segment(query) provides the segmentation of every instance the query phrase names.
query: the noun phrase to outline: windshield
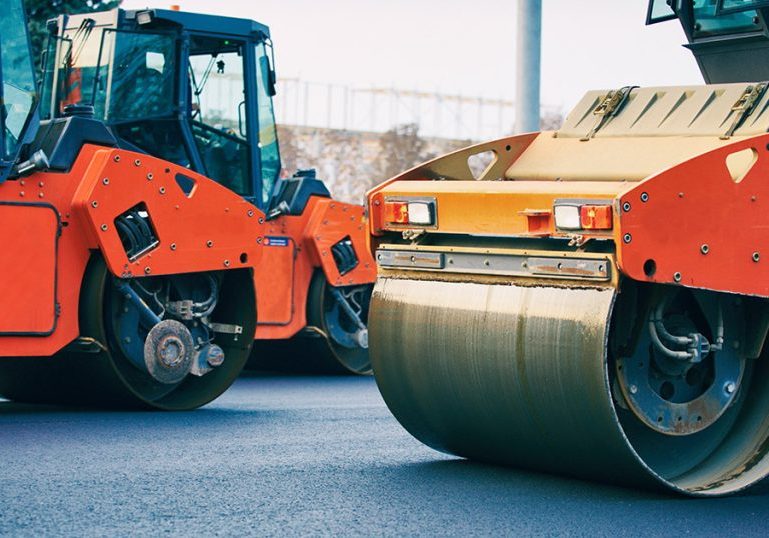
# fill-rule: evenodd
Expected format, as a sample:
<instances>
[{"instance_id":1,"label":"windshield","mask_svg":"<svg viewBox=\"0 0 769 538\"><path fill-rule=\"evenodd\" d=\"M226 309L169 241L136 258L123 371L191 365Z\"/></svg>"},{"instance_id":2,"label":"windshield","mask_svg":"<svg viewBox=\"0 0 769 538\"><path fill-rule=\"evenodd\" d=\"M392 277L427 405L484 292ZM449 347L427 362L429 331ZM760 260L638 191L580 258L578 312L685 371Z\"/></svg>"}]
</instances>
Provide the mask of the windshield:
<instances>
[{"instance_id":1,"label":"windshield","mask_svg":"<svg viewBox=\"0 0 769 538\"><path fill-rule=\"evenodd\" d=\"M86 18L77 27L66 30L62 37L55 37L49 41L43 83L43 105L41 113L44 118L61 116L68 105L93 104L97 118L113 123L149 117L173 117L175 102L175 39L170 35L119 31L99 25L95 19Z\"/></svg>"},{"instance_id":2,"label":"windshield","mask_svg":"<svg viewBox=\"0 0 769 538\"><path fill-rule=\"evenodd\" d=\"M694 19L694 37L704 37L714 35L729 34L760 30L761 29L756 10L749 10L731 14L719 14L717 11L717 0L694 0L692 4Z\"/></svg>"},{"instance_id":3,"label":"windshield","mask_svg":"<svg viewBox=\"0 0 769 538\"><path fill-rule=\"evenodd\" d=\"M739 12L764 7L769 7L769 0L717 0L718 6L718 12L721 13Z\"/></svg>"},{"instance_id":4,"label":"windshield","mask_svg":"<svg viewBox=\"0 0 769 538\"><path fill-rule=\"evenodd\" d=\"M109 30L105 29L95 89L94 103L97 116L111 123L142 118L172 117L175 110L175 38L170 35Z\"/></svg>"},{"instance_id":5,"label":"windshield","mask_svg":"<svg viewBox=\"0 0 769 538\"><path fill-rule=\"evenodd\" d=\"M76 27L65 30L62 37L51 35L46 53L41 92L41 117L45 119L62 116L66 105L91 104L102 36L102 29L93 18L85 18Z\"/></svg>"},{"instance_id":6,"label":"windshield","mask_svg":"<svg viewBox=\"0 0 769 538\"><path fill-rule=\"evenodd\" d=\"M2 121L3 144L2 153L3 160L14 160L24 137L25 128L33 112L36 98L34 75L26 31L26 23L21 1L12 1L0 15L1 30L0 35L0 50L2 54L1 72L2 76L2 107L0 114Z\"/></svg>"},{"instance_id":7,"label":"windshield","mask_svg":"<svg viewBox=\"0 0 769 538\"><path fill-rule=\"evenodd\" d=\"M264 43L259 43L256 48L258 104L259 141L262 182L262 202L266 204L270 201L273 188L281 169L280 159L272 98L269 91L271 84L271 70L266 48Z\"/></svg>"}]
</instances>

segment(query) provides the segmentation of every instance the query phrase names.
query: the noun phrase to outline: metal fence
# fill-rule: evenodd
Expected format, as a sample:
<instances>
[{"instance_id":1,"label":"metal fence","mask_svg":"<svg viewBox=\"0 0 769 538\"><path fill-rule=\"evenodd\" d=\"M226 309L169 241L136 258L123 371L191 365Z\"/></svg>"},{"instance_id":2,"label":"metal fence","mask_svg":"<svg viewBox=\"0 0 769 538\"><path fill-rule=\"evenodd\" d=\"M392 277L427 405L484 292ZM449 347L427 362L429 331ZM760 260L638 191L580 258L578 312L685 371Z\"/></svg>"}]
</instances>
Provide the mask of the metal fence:
<instances>
[{"instance_id":1,"label":"metal fence","mask_svg":"<svg viewBox=\"0 0 769 538\"><path fill-rule=\"evenodd\" d=\"M384 132L397 125L416 124L422 136L452 139L486 140L500 137L511 133L515 122L515 106L512 100L456 95L433 92L392 88L360 88L347 85L314 82L293 78L285 78L278 81L275 102L277 120L279 124L354 131L375 132ZM219 93L227 94L233 90L227 85L238 81L228 81L237 74L218 76L208 83L217 87L211 88L213 98ZM560 117L560 109L543 106L543 116Z\"/></svg>"}]
</instances>

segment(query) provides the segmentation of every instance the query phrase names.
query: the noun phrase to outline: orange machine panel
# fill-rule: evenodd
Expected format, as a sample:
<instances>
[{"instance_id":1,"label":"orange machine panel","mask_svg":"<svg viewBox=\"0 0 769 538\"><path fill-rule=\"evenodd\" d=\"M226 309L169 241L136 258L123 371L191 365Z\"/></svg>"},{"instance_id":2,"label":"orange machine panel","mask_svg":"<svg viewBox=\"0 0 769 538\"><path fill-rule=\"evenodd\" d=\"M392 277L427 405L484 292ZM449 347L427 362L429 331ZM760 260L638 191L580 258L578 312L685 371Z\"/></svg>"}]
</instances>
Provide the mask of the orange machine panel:
<instances>
[{"instance_id":1,"label":"orange machine panel","mask_svg":"<svg viewBox=\"0 0 769 538\"><path fill-rule=\"evenodd\" d=\"M49 335L55 330L57 317L56 313L57 249L60 226L59 216L54 206L44 203L0 202L0 266L3 272L2 303L0 310L0 335L17 335L40 336Z\"/></svg>"},{"instance_id":2,"label":"orange machine panel","mask_svg":"<svg viewBox=\"0 0 769 538\"><path fill-rule=\"evenodd\" d=\"M257 282L257 301L258 323L265 325L287 325L292 321L294 310L293 305L294 269L296 253L296 245L292 237L266 235L262 242L264 246L261 261L261 267L265 274L265 281L261 287Z\"/></svg>"},{"instance_id":3,"label":"orange machine panel","mask_svg":"<svg viewBox=\"0 0 769 538\"><path fill-rule=\"evenodd\" d=\"M769 135L761 135L708 152L649 178L638 184L621 196L620 205L630 209L621 212L617 237L619 265L622 271L637 280L664 283L678 283L686 286L769 297L769 152Z\"/></svg>"},{"instance_id":4,"label":"orange machine panel","mask_svg":"<svg viewBox=\"0 0 769 538\"><path fill-rule=\"evenodd\" d=\"M365 211L363 207L334 201L327 199L320 199L313 208L312 216L308 224L306 232L315 255L329 282L335 286L344 286L369 283L373 283L376 278L376 266L368 247L368 234L365 219ZM350 238L359 261L358 265L354 269L343 275L339 273L331 250L332 246L346 237Z\"/></svg>"},{"instance_id":5,"label":"orange machine panel","mask_svg":"<svg viewBox=\"0 0 769 538\"><path fill-rule=\"evenodd\" d=\"M307 325L306 310L309 286L314 272L322 270L331 285L351 285L373 283L376 277L376 265L370 252L364 210L361 206L344 203L321 197L311 197L302 215L283 215L265 223L264 241L290 237L295 248L290 283L287 273L272 267L271 263L261 263L255 269L254 275L257 292L258 323L256 335L257 339L283 339L292 337ZM349 236L359 260L358 266L343 276L339 274L330 249L335 243ZM264 260L271 256L279 257L281 253L269 252L273 250L286 250L282 247L266 245L263 251ZM269 320L280 319L279 314L285 316L287 308L291 308L290 323L280 323ZM290 302L285 300L285 294L291 292ZM285 262L276 260L283 267ZM265 309L273 313L265 315Z\"/></svg>"},{"instance_id":6,"label":"orange machine panel","mask_svg":"<svg viewBox=\"0 0 769 538\"><path fill-rule=\"evenodd\" d=\"M258 209L227 189L202 176L153 158L125 151L87 145L82 148L71 170L65 173L37 173L0 184L0 203L13 204L26 203L26 211L14 215L0 208L0 233L3 239L3 282L0 286L0 318L1 330L51 331L51 316L56 316L55 330L49 335L12 335L0 333L0 356L51 356L79 336L78 311L80 288L88 259L99 250L111 271L120 276L140 276L240 268L256 269L260 264L263 215ZM154 248L134 260L128 260L113 221L119 214L141 202L145 204L159 240ZM51 205L61 218L61 232L55 257L49 247L55 238L55 222L50 215L46 224L27 226L22 232L16 228L37 220L41 210L28 207L32 201ZM25 271L19 266L20 260L34 260L36 271ZM37 300L42 305L51 305L46 317L37 317ZM43 274L43 268L52 268L51 260L56 262L55 279ZM51 288L56 283L56 313L52 309ZM42 252L49 252L47 260L39 258ZM178 175L187 178L177 182Z\"/></svg>"},{"instance_id":7,"label":"orange machine panel","mask_svg":"<svg viewBox=\"0 0 769 538\"><path fill-rule=\"evenodd\" d=\"M104 255L111 273L125 277L168 274L252 267L258 263L261 252L257 240L262 234L262 213L254 206L235 193L211 180L189 170L146 155L111 149L99 151L84 178L72 204L85 218ZM115 219L124 212L138 206L144 208L148 214L159 241L155 247L134 259L128 259L115 227Z\"/></svg>"},{"instance_id":8,"label":"orange machine panel","mask_svg":"<svg viewBox=\"0 0 769 538\"><path fill-rule=\"evenodd\" d=\"M57 317L55 329L50 335L38 335L0 336L0 356L46 356L54 353L79 336L78 319L78 307L80 288L85 268L92 251L96 247L73 214L71 205L73 195L82 178L92 163L94 155L102 148L87 145L81 151L71 170L66 173L38 173L16 180L9 180L0 185L0 199L6 204L28 203L29 215L21 215L21 207L13 219L28 219L36 210L34 204L49 204L55 208L61 220L61 228L56 257L56 289ZM15 288L35 289L43 281L38 270L21 272L12 280L5 280L10 267L24 257L18 249L4 248L3 255L9 253L13 260L2 265L3 280L0 297L0 313L10 310L21 316L29 315L25 307L20 310L7 306L8 290ZM27 228L22 235L27 245L40 244L50 244L52 238L50 224L39 227ZM4 227L13 225L1 216ZM8 236L18 239L16 235L9 232Z\"/></svg>"}]
</instances>

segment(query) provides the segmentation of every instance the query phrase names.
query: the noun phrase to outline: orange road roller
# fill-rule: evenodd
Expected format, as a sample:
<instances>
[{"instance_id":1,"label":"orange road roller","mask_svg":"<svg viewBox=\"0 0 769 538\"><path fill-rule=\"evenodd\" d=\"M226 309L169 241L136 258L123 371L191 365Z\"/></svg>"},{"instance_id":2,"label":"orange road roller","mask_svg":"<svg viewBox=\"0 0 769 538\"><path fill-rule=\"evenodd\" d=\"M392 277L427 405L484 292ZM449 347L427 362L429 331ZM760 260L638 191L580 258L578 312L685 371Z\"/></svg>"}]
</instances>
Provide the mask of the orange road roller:
<instances>
[{"instance_id":1,"label":"orange road roller","mask_svg":"<svg viewBox=\"0 0 769 538\"><path fill-rule=\"evenodd\" d=\"M363 207L333 201L324 185L308 170L287 179L278 179L280 164L272 106L275 82L268 28L252 21L159 10L115 11L50 22L51 34L40 91L36 87L21 0L13 0L0 14L3 31L0 37L2 96L0 138L0 235L3 245L0 268L0 397L17 401L190 409L203 405L222 393L240 373L256 339L287 339L307 330L319 336L330 355L352 370L365 372L368 366L366 314L376 266L370 254ZM227 85L237 88L231 98L220 94ZM217 77L227 79L214 87Z\"/></svg>"},{"instance_id":2,"label":"orange road roller","mask_svg":"<svg viewBox=\"0 0 769 538\"><path fill-rule=\"evenodd\" d=\"M684 24L712 85L645 88L630 87L588 92L557 131L524 134L470 147L428 162L387 181L369 192L370 228L378 271L369 316L371 358L377 383L390 410L411 434L434 449L469 458L629 486L666 488L689 495L712 496L736 492L764 478L769 471L769 243L765 234L769 224L769 94L766 83L743 82L728 53L746 53L743 23L766 29L765 9L721 13L722 2L658 2ZM769 43L763 34L750 37L755 48Z\"/></svg>"},{"instance_id":3,"label":"orange road roller","mask_svg":"<svg viewBox=\"0 0 769 538\"><path fill-rule=\"evenodd\" d=\"M266 226L258 245L264 248L264 261L254 266L258 314L256 338L251 364L323 371L370 373L366 323L368 304L375 275L375 264L369 252L362 206L335 201L313 170L300 170L292 177L280 179L282 170L272 99L276 92L273 48L268 27L250 20L157 9L133 11L118 10L60 17L49 23L50 41L44 77L41 108L43 118L58 118L80 105L93 106L95 116L110 128L121 147L157 157L204 175L244 198L264 214L257 218Z\"/></svg>"}]
</instances>

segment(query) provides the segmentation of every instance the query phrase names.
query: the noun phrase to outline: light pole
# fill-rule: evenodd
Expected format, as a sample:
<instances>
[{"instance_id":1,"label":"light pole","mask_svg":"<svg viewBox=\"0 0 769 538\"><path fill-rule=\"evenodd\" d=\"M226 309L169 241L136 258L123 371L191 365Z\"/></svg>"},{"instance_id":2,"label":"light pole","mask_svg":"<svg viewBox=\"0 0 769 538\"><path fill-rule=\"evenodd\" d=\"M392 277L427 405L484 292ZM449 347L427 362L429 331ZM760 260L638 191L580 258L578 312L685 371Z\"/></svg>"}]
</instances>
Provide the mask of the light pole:
<instances>
[{"instance_id":1,"label":"light pole","mask_svg":"<svg viewBox=\"0 0 769 538\"><path fill-rule=\"evenodd\" d=\"M517 33L516 108L515 133L538 131L540 118L540 84L541 62L541 28L542 0L518 0Z\"/></svg>"}]
</instances>

